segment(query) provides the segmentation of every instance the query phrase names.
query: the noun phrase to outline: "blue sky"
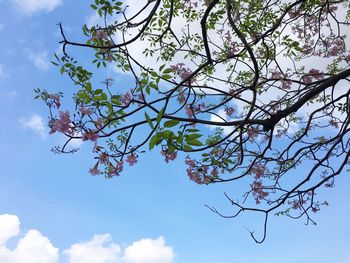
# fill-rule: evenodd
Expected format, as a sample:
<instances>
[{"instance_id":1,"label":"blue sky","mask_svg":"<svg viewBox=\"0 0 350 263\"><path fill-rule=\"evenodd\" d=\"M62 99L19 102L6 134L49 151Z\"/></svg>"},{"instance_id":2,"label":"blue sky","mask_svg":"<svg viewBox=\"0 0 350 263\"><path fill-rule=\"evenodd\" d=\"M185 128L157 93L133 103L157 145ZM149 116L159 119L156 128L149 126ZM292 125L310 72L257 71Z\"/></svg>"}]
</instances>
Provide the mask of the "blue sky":
<instances>
[{"instance_id":1,"label":"blue sky","mask_svg":"<svg viewBox=\"0 0 350 263\"><path fill-rule=\"evenodd\" d=\"M144 156L135 167L128 168L121 177L107 180L102 177L93 177L88 172L93 157L90 143L84 143L79 152L73 155L55 155L50 152L51 147L64 141L60 136L50 136L46 127L47 110L42 103L33 100L33 89L37 87L54 91L71 89L70 82L59 74L58 70L48 62L59 49L60 37L56 23L63 22L70 37L79 37L81 25L93 17L88 1L46 0L0 0L0 109L2 122L0 132L1 141L0 162L0 262L21 263L37 262L102 263L116 262L131 263L203 263L294 262L345 263L350 262L348 248L350 244L349 205L350 195L349 186L350 180L346 172L336 180L336 188L323 190L320 194L331 204L315 215L317 226L305 226L303 220L295 221L285 218L272 218L269 223L267 240L261 246L254 243L245 227L256 230L257 235L261 230L262 218L253 214L248 214L232 220L223 219L209 211L204 204L213 205L229 213L231 208L223 195L224 191L234 194L239 186L234 184L199 186L188 180L185 174L185 166L181 158L167 165L158 153L154 152ZM108 71L122 86L127 80L113 71Z\"/></svg>"}]
</instances>

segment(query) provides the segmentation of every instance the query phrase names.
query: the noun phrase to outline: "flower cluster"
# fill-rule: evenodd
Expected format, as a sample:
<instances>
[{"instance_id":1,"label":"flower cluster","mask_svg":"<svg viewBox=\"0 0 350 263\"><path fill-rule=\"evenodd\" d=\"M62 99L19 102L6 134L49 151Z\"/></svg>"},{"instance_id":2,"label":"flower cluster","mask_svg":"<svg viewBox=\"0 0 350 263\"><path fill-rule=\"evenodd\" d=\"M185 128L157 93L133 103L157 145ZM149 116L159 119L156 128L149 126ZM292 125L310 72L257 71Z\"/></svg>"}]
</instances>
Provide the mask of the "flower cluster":
<instances>
[{"instance_id":1,"label":"flower cluster","mask_svg":"<svg viewBox=\"0 0 350 263\"><path fill-rule=\"evenodd\" d=\"M138 157L139 156L133 153L129 155L128 155L125 161L131 166L132 166L137 163L138 160L137 159Z\"/></svg>"},{"instance_id":2,"label":"flower cluster","mask_svg":"<svg viewBox=\"0 0 350 263\"><path fill-rule=\"evenodd\" d=\"M50 134L52 134L56 132L71 135L75 134L74 133L74 128L71 124L70 115L68 111L60 111L59 114L59 118L57 119L52 119L50 125L51 127Z\"/></svg>"},{"instance_id":3,"label":"flower cluster","mask_svg":"<svg viewBox=\"0 0 350 263\"><path fill-rule=\"evenodd\" d=\"M92 131L91 131L83 133L82 138L83 141L97 141L97 140L99 137L99 135L98 135L96 130Z\"/></svg>"},{"instance_id":4,"label":"flower cluster","mask_svg":"<svg viewBox=\"0 0 350 263\"><path fill-rule=\"evenodd\" d=\"M82 107L81 108L80 106L79 111L82 115L91 115L92 114L92 110L88 108Z\"/></svg>"},{"instance_id":5,"label":"flower cluster","mask_svg":"<svg viewBox=\"0 0 350 263\"><path fill-rule=\"evenodd\" d=\"M133 98L133 89L129 89L131 90L122 95L121 100L121 101L124 106L128 106L132 100Z\"/></svg>"},{"instance_id":6,"label":"flower cluster","mask_svg":"<svg viewBox=\"0 0 350 263\"><path fill-rule=\"evenodd\" d=\"M312 82L314 78L316 80L320 80L324 79L324 74L320 71L316 69L310 69L308 73L309 74L304 75L302 78L302 79L304 82L304 83L308 84Z\"/></svg>"},{"instance_id":7,"label":"flower cluster","mask_svg":"<svg viewBox=\"0 0 350 263\"><path fill-rule=\"evenodd\" d=\"M193 78L189 79L193 72L192 71L192 70L186 67L183 67L186 65L183 63L178 63L170 67L178 74L182 81L183 80L187 80L189 84L193 82L195 79Z\"/></svg>"},{"instance_id":8,"label":"flower cluster","mask_svg":"<svg viewBox=\"0 0 350 263\"><path fill-rule=\"evenodd\" d=\"M165 162L168 163L170 161L172 161L176 159L177 157L177 151L174 151L170 152L166 150L161 150L161 156L162 154L165 158Z\"/></svg>"},{"instance_id":9,"label":"flower cluster","mask_svg":"<svg viewBox=\"0 0 350 263\"><path fill-rule=\"evenodd\" d=\"M256 204L260 204L261 200L265 199L269 194L269 193L264 190L264 187L261 181L262 180L254 180L253 184L251 184L252 193L254 198L256 202Z\"/></svg>"},{"instance_id":10,"label":"flower cluster","mask_svg":"<svg viewBox=\"0 0 350 263\"><path fill-rule=\"evenodd\" d=\"M291 89L292 81L288 79L288 75L279 71L274 71L273 73L272 71L271 78L272 78L280 81L282 85L281 88L287 90Z\"/></svg>"},{"instance_id":11,"label":"flower cluster","mask_svg":"<svg viewBox=\"0 0 350 263\"><path fill-rule=\"evenodd\" d=\"M204 102L203 102L198 105L188 104L185 105L185 112L188 117L191 118L196 114L201 111L205 110L206 107Z\"/></svg>"},{"instance_id":12,"label":"flower cluster","mask_svg":"<svg viewBox=\"0 0 350 263\"><path fill-rule=\"evenodd\" d=\"M57 109L59 109L61 105L60 99L59 95L55 94L49 94L48 98L52 100Z\"/></svg>"},{"instance_id":13,"label":"flower cluster","mask_svg":"<svg viewBox=\"0 0 350 263\"><path fill-rule=\"evenodd\" d=\"M189 179L197 183L198 184L207 184L211 183L214 178L217 177L218 172L216 167L213 167L213 169L209 175L209 167L206 165L196 165L196 162L187 156L185 160L185 164L188 165L187 172Z\"/></svg>"},{"instance_id":14,"label":"flower cluster","mask_svg":"<svg viewBox=\"0 0 350 263\"><path fill-rule=\"evenodd\" d=\"M254 164L251 170L252 173L255 174L254 178L256 179L260 179L265 173L266 169L265 165L258 163L259 164Z\"/></svg>"},{"instance_id":15,"label":"flower cluster","mask_svg":"<svg viewBox=\"0 0 350 263\"><path fill-rule=\"evenodd\" d=\"M255 127L248 127L247 131L248 137L250 141L255 141L253 140L259 136L259 129Z\"/></svg>"},{"instance_id":16,"label":"flower cluster","mask_svg":"<svg viewBox=\"0 0 350 263\"><path fill-rule=\"evenodd\" d=\"M232 116L235 111L236 110L232 107L226 107L224 110L227 116L233 117Z\"/></svg>"}]
</instances>

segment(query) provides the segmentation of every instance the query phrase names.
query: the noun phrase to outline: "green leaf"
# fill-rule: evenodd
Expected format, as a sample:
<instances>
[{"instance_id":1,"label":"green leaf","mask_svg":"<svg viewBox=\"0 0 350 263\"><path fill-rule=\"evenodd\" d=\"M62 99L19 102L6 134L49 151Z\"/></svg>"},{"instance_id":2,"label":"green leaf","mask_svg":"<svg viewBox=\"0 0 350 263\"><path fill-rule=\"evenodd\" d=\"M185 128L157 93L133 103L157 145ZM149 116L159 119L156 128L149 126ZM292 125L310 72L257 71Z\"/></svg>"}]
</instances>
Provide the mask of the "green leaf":
<instances>
[{"instance_id":1,"label":"green leaf","mask_svg":"<svg viewBox=\"0 0 350 263\"><path fill-rule=\"evenodd\" d=\"M157 134L153 136L150 140L149 146L149 150L152 150L156 144L157 145L160 144L163 139Z\"/></svg>"},{"instance_id":2,"label":"green leaf","mask_svg":"<svg viewBox=\"0 0 350 263\"><path fill-rule=\"evenodd\" d=\"M154 126L151 119L147 113L148 112L145 112L145 116L146 120L151 128L152 129L154 129Z\"/></svg>"},{"instance_id":3,"label":"green leaf","mask_svg":"<svg viewBox=\"0 0 350 263\"><path fill-rule=\"evenodd\" d=\"M184 145L183 148L185 151L191 151L194 149L188 145Z\"/></svg>"},{"instance_id":4,"label":"green leaf","mask_svg":"<svg viewBox=\"0 0 350 263\"><path fill-rule=\"evenodd\" d=\"M170 128L175 126L179 124L181 122L178 120L170 120L168 121L167 121L164 123L164 127Z\"/></svg>"},{"instance_id":5,"label":"green leaf","mask_svg":"<svg viewBox=\"0 0 350 263\"><path fill-rule=\"evenodd\" d=\"M168 74L174 72L173 70L174 69L168 68L164 70L163 73L164 74Z\"/></svg>"},{"instance_id":6,"label":"green leaf","mask_svg":"<svg viewBox=\"0 0 350 263\"><path fill-rule=\"evenodd\" d=\"M92 91L92 87L90 82L87 82L85 88L86 86L86 90L90 92Z\"/></svg>"},{"instance_id":7,"label":"green leaf","mask_svg":"<svg viewBox=\"0 0 350 263\"><path fill-rule=\"evenodd\" d=\"M200 130L196 129L188 129L185 131L190 132L198 132Z\"/></svg>"},{"instance_id":8,"label":"green leaf","mask_svg":"<svg viewBox=\"0 0 350 263\"><path fill-rule=\"evenodd\" d=\"M158 76L158 74L156 72L152 71L151 74L152 77L157 78Z\"/></svg>"},{"instance_id":9,"label":"green leaf","mask_svg":"<svg viewBox=\"0 0 350 263\"><path fill-rule=\"evenodd\" d=\"M97 95L102 94L103 90L101 89L97 89L94 91L94 95Z\"/></svg>"},{"instance_id":10,"label":"green leaf","mask_svg":"<svg viewBox=\"0 0 350 263\"><path fill-rule=\"evenodd\" d=\"M78 94L77 92L77 96L78 98L86 100L86 99L90 99L90 97L87 93L83 92L79 92Z\"/></svg>"},{"instance_id":11,"label":"green leaf","mask_svg":"<svg viewBox=\"0 0 350 263\"><path fill-rule=\"evenodd\" d=\"M162 134L163 138L172 139L174 137L174 133L173 132L169 130L166 130L162 132Z\"/></svg>"},{"instance_id":12,"label":"green leaf","mask_svg":"<svg viewBox=\"0 0 350 263\"><path fill-rule=\"evenodd\" d=\"M194 140L199 138L203 136L200 134L188 134L190 135L186 135L186 140L191 141L189 140Z\"/></svg>"},{"instance_id":13,"label":"green leaf","mask_svg":"<svg viewBox=\"0 0 350 263\"><path fill-rule=\"evenodd\" d=\"M163 116L164 112L165 109L163 108L158 114L156 120L156 121L158 124L161 120Z\"/></svg>"},{"instance_id":14,"label":"green leaf","mask_svg":"<svg viewBox=\"0 0 350 263\"><path fill-rule=\"evenodd\" d=\"M190 145L197 146L203 146L203 143L198 140L191 140L189 141L186 142Z\"/></svg>"}]
</instances>

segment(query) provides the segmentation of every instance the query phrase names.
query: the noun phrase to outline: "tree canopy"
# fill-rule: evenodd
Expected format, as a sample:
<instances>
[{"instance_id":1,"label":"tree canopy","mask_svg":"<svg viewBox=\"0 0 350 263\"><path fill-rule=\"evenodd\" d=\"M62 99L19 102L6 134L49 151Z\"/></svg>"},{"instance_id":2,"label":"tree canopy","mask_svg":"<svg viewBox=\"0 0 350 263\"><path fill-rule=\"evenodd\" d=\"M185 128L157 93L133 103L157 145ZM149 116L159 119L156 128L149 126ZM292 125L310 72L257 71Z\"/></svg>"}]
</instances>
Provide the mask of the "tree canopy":
<instances>
[{"instance_id":1,"label":"tree canopy","mask_svg":"<svg viewBox=\"0 0 350 263\"><path fill-rule=\"evenodd\" d=\"M90 5L98 18L96 24L82 26L82 36L68 36L63 24L59 24L62 37L63 54L55 56L54 64L72 81L74 88L74 107L61 107L63 93L52 93L46 90L36 90L37 98L41 98L49 108L51 133L63 133L67 138L66 143L53 151L63 153L76 152L68 146L74 138L94 142L95 161L91 164L90 173L110 178L121 175L125 165L134 166L147 151L159 151L166 163L181 158L188 168L184 172L192 182L202 185L240 181L247 186L234 196L225 195L234 209L231 215L222 214L214 207L209 208L223 217L235 217L246 210L261 213L265 216L264 232L260 238L251 233L256 242L263 242L266 236L268 217L272 214L305 219L307 223L314 223L312 215L329 202L317 198L316 193L321 187L332 188L336 177L348 168L350 151L349 102L350 53L346 36L349 31L350 15L350 2L345 0L243 0L158 0L138 1L96 0ZM125 75L134 82L123 87L119 81L103 77L112 70ZM86 63L87 56L91 58L91 63Z\"/></svg>"}]
</instances>

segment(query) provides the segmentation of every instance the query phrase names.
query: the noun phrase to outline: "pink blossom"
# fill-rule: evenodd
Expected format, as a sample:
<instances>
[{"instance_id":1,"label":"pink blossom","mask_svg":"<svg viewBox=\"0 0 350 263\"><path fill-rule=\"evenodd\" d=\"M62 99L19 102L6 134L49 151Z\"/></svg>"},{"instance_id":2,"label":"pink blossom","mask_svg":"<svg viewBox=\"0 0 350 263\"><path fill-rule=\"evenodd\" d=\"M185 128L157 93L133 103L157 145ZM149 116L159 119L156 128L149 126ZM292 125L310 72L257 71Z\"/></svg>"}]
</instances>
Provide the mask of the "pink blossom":
<instances>
[{"instance_id":1,"label":"pink blossom","mask_svg":"<svg viewBox=\"0 0 350 263\"><path fill-rule=\"evenodd\" d=\"M87 132L83 133L82 138L83 141L87 141L88 140L92 141L96 141L99 137L97 133L95 132L97 131L90 131L92 132Z\"/></svg>"},{"instance_id":2,"label":"pink blossom","mask_svg":"<svg viewBox=\"0 0 350 263\"><path fill-rule=\"evenodd\" d=\"M128 106L130 102L131 102L133 98L132 93L133 95L133 91L131 88L130 92L126 92L121 98L121 102L122 102L124 106Z\"/></svg>"},{"instance_id":3,"label":"pink blossom","mask_svg":"<svg viewBox=\"0 0 350 263\"><path fill-rule=\"evenodd\" d=\"M143 93L139 93L138 95L138 99L143 102L145 101L145 98Z\"/></svg>"},{"instance_id":4,"label":"pink blossom","mask_svg":"<svg viewBox=\"0 0 350 263\"><path fill-rule=\"evenodd\" d=\"M296 210L297 209L301 209L301 204L299 200L295 200L291 201L288 201L288 204L291 204L291 207Z\"/></svg>"},{"instance_id":5,"label":"pink blossom","mask_svg":"<svg viewBox=\"0 0 350 263\"><path fill-rule=\"evenodd\" d=\"M180 76L181 80L187 80L192 74L193 73L191 69L184 67L185 64L183 63L178 63L170 67ZM188 82L192 82L193 81L193 77L192 80L188 80Z\"/></svg>"},{"instance_id":6,"label":"pink blossom","mask_svg":"<svg viewBox=\"0 0 350 263\"><path fill-rule=\"evenodd\" d=\"M98 117L96 122L95 123L95 124L98 129L102 129L103 127L103 119L100 117Z\"/></svg>"},{"instance_id":7,"label":"pink blossom","mask_svg":"<svg viewBox=\"0 0 350 263\"><path fill-rule=\"evenodd\" d=\"M218 173L217 168L214 168L211 172L211 176L216 177L218 176Z\"/></svg>"},{"instance_id":8,"label":"pink blossom","mask_svg":"<svg viewBox=\"0 0 350 263\"><path fill-rule=\"evenodd\" d=\"M97 30L95 36L97 39L103 39L107 38L107 35L105 31L103 30Z\"/></svg>"},{"instance_id":9,"label":"pink blossom","mask_svg":"<svg viewBox=\"0 0 350 263\"><path fill-rule=\"evenodd\" d=\"M339 125L337 121L333 119L332 118L329 122L329 123L332 127L339 128Z\"/></svg>"},{"instance_id":10,"label":"pink blossom","mask_svg":"<svg viewBox=\"0 0 350 263\"><path fill-rule=\"evenodd\" d=\"M79 110L83 115L91 115L92 114L92 110L88 108L80 107Z\"/></svg>"},{"instance_id":11,"label":"pink blossom","mask_svg":"<svg viewBox=\"0 0 350 263\"><path fill-rule=\"evenodd\" d=\"M90 174L94 176L98 175L102 172L98 169L98 162L97 162L94 167L89 169Z\"/></svg>"},{"instance_id":12,"label":"pink blossom","mask_svg":"<svg viewBox=\"0 0 350 263\"><path fill-rule=\"evenodd\" d=\"M287 79L288 75L283 73L279 71L274 71L273 73L272 71L271 78L280 80L282 84L282 88L285 89L290 89L292 84L292 81L291 81Z\"/></svg>"},{"instance_id":13,"label":"pink blossom","mask_svg":"<svg viewBox=\"0 0 350 263\"><path fill-rule=\"evenodd\" d=\"M226 115L231 116L232 116L232 115L235 111L236 110L232 107L228 107L224 109L226 114Z\"/></svg>"},{"instance_id":14,"label":"pink blossom","mask_svg":"<svg viewBox=\"0 0 350 263\"><path fill-rule=\"evenodd\" d=\"M74 129L71 125L70 115L68 111L62 112L64 111L60 111L59 114L59 118L57 119L53 119L51 122L51 127L50 134L52 134L56 132L70 134L68 135L73 135L74 133Z\"/></svg>"},{"instance_id":15,"label":"pink blossom","mask_svg":"<svg viewBox=\"0 0 350 263\"><path fill-rule=\"evenodd\" d=\"M317 206L313 206L312 208L311 206L311 211L314 213L316 213L321 209Z\"/></svg>"},{"instance_id":16,"label":"pink blossom","mask_svg":"<svg viewBox=\"0 0 350 263\"><path fill-rule=\"evenodd\" d=\"M103 154L100 154L98 158L99 162L103 164L107 164L108 162L108 155L105 153L101 153Z\"/></svg>"},{"instance_id":17,"label":"pink blossom","mask_svg":"<svg viewBox=\"0 0 350 263\"><path fill-rule=\"evenodd\" d=\"M198 171L194 171L193 169L189 168L187 170L187 174L190 180L191 180L197 183L198 184L204 184L204 181L202 177Z\"/></svg>"},{"instance_id":18,"label":"pink blossom","mask_svg":"<svg viewBox=\"0 0 350 263\"><path fill-rule=\"evenodd\" d=\"M178 96L178 98L177 98L180 103L184 103L186 101L186 97L184 93L182 91Z\"/></svg>"},{"instance_id":19,"label":"pink blossom","mask_svg":"<svg viewBox=\"0 0 350 263\"><path fill-rule=\"evenodd\" d=\"M139 157L135 154L131 154L127 156L126 161L130 166L132 166L137 163L137 158Z\"/></svg>"},{"instance_id":20,"label":"pink blossom","mask_svg":"<svg viewBox=\"0 0 350 263\"><path fill-rule=\"evenodd\" d=\"M194 166L195 168L195 164L194 160L191 159L187 156L185 160L186 165L187 165L193 168Z\"/></svg>"},{"instance_id":21,"label":"pink blossom","mask_svg":"<svg viewBox=\"0 0 350 263\"><path fill-rule=\"evenodd\" d=\"M50 93L49 98L53 100L53 102L55 105L57 109L59 109L61 105L60 99L59 95L55 94L51 94Z\"/></svg>"},{"instance_id":22,"label":"pink blossom","mask_svg":"<svg viewBox=\"0 0 350 263\"><path fill-rule=\"evenodd\" d=\"M176 159L177 155L177 151L169 152L162 150L161 149L161 153L165 158L166 163L169 163L167 162L172 161Z\"/></svg>"},{"instance_id":23,"label":"pink blossom","mask_svg":"<svg viewBox=\"0 0 350 263\"><path fill-rule=\"evenodd\" d=\"M345 56L345 62L350 63L350 54L349 54Z\"/></svg>"},{"instance_id":24,"label":"pink blossom","mask_svg":"<svg viewBox=\"0 0 350 263\"><path fill-rule=\"evenodd\" d=\"M266 168L263 164L254 164L254 165L251 170L254 175L255 173L255 179L259 179L260 178L264 175Z\"/></svg>"},{"instance_id":25,"label":"pink blossom","mask_svg":"<svg viewBox=\"0 0 350 263\"><path fill-rule=\"evenodd\" d=\"M56 106L57 109L59 109L61 105L60 100L55 100L54 102Z\"/></svg>"},{"instance_id":26,"label":"pink blossom","mask_svg":"<svg viewBox=\"0 0 350 263\"><path fill-rule=\"evenodd\" d=\"M185 107L185 111L188 117L190 117L190 118L194 116L194 113L192 108L190 104L187 104Z\"/></svg>"},{"instance_id":27,"label":"pink blossom","mask_svg":"<svg viewBox=\"0 0 350 263\"><path fill-rule=\"evenodd\" d=\"M292 81L288 80L283 80L281 81L282 85L282 88L285 89L290 89L292 84Z\"/></svg>"},{"instance_id":28,"label":"pink blossom","mask_svg":"<svg viewBox=\"0 0 350 263\"><path fill-rule=\"evenodd\" d=\"M117 161L115 166L114 167L112 166L110 167L110 171L108 173L109 176L114 176L112 175L119 176L120 176L120 173L123 169L123 162L121 162Z\"/></svg>"},{"instance_id":29,"label":"pink blossom","mask_svg":"<svg viewBox=\"0 0 350 263\"><path fill-rule=\"evenodd\" d=\"M312 69L309 71L309 75L317 80L321 80L324 79L324 76L321 71L320 71L316 69Z\"/></svg>"},{"instance_id":30,"label":"pink blossom","mask_svg":"<svg viewBox=\"0 0 350 263\"><path fill-rule=\"evenodd\" d=\"M302 81L303 80L305 84L308 84L312 82L312 77L308 75L306 75L302 77Z\"/></svg>"},{"instance_id":31,"label":"pink blossom","mask_svg":"<svg viewBox=\"0 0 350 263\"><path fill-rule=\"evenodd\" d=\"M256 204L259 204L264 198L268 196L269 193L265 191L264 192L264 187L261 181L259 180L260 181L255 180L251 186L252 192L253 195L256 201Z\"/></svg>"},{"instance_id":32,"label":"pink blossom","mask_svg":"<svg viewBox=\"0 0 350 263\"><path fill-rule=\"evenodd\" d=\"M249 127L247 130L249 140L251 141L255 140L253 139L259 136L259 129L257 128L253 128Z\"/></svg>"}]
</instances>

